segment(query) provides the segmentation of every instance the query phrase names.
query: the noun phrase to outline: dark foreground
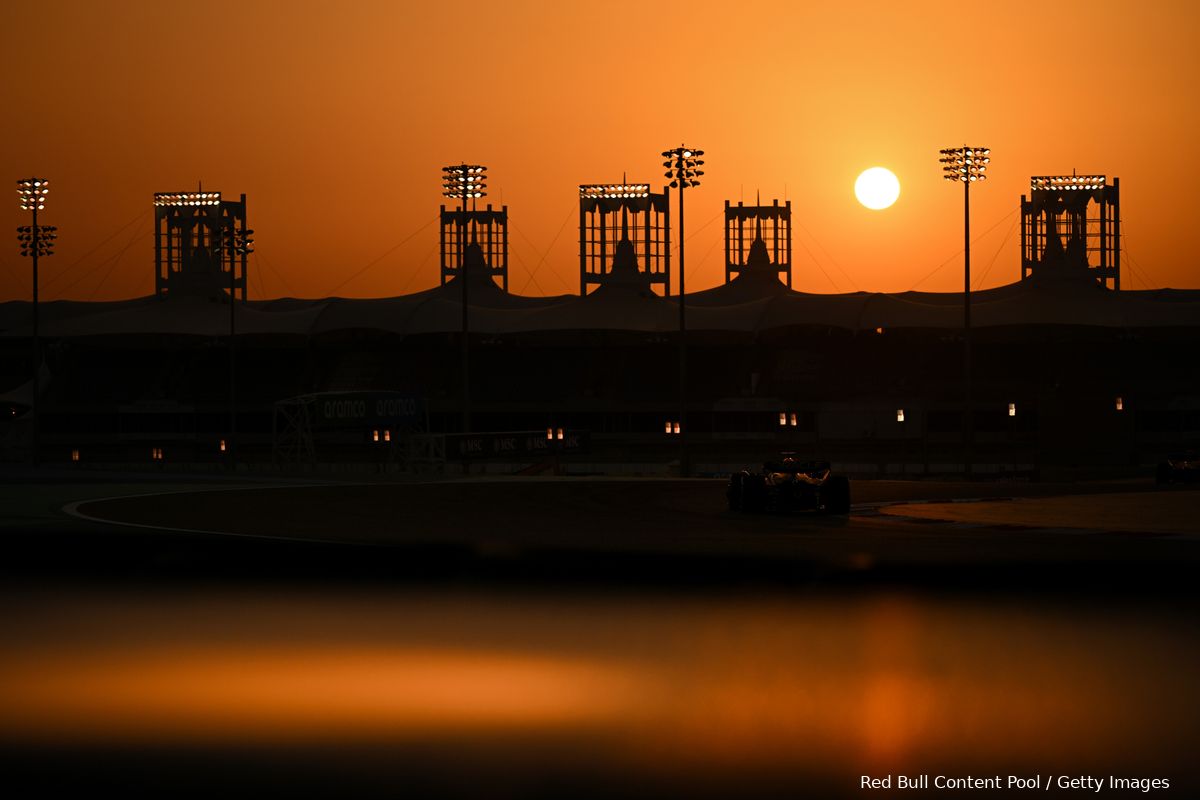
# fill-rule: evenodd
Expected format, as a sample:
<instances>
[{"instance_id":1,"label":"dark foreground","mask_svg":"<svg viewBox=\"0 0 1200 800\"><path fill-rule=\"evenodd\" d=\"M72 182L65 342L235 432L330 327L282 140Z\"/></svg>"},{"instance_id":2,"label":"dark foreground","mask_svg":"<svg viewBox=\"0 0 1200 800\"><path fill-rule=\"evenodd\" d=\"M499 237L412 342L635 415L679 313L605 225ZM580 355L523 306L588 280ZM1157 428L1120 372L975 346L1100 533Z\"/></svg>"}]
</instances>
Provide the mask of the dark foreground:
<instances>
[{"instance_id":1,"label":"dark foreground","mask_svg":"<svg viewBox=\"0 0 1200 800\"><path fill-rule=\"evenodd\" d=\"M127 794L559 797L600 796L957 797L956 791L861 791L861 775L1117 776L1169 779L1172 787L1152 794L1188 798L1200 787L1192 753L1199 738L1195 574L1200 552L1195 537L1093 529L932 523L880 515L875 504L902 499L1106 492L1115 487L858 484L850 518L730 516L714 482L520 482L264 488L84 503L79 512L123 522L237 534L190 533L82 521L56 511L67 500L189 487L38 482L9 485L4 534L0 727L9 778L43 790L119 788ZM1025 792L977 791L968 796L1023 796ZM1103 797L1143 796L1106 789Z\"/></svg>"}]
</instances>

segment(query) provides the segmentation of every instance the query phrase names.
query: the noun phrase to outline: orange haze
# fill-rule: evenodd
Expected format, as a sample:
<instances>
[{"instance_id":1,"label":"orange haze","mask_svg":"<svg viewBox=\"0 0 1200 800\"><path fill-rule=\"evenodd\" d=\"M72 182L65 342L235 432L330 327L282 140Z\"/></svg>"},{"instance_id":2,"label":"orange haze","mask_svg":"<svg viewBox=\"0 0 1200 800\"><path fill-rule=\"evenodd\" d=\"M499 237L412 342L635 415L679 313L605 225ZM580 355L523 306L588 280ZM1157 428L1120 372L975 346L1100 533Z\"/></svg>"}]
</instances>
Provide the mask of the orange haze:
<instances>
[{"instance_id":1,"label":"orange haze","mask_svg":"<svg viewBox=\"0 0 1200 800\"><path fill-rule=\"evenodd\" d=\"M59 252L43 266L45 298L112 299L152 292L151 194L197 186L248 196L250 225L258 231L249 296L379 296L412 292L437 283L435 226L442 164L470 159L490 166L490 200L510 206L513 291L529 294L577 292L576 185L620 179L662 181L659 151L683 142L707 150L705 183L688 195L688 286L699 290L722 280L720 213L724 199L791 198L796 216L796 288L807 292L953 290L961 287L961 192L939 179L938 148L966 144L992 147L993 179L972 193L975 273L987 287L1018 277L1017 206L1031 174L1101 172L1122 178L1127 287L1198 287L1190 196L1197 165L1198 12L1190 2L1062 2L1050 4L843 3L467 2L163 2L42 0L8 7L2 28L3 175L51 177L52 194L42 221L60 226ZM854 178L873 164L892 168L903 186L896 206L868 212L853 197ZM14 241L0 248L0 300L29 296L30 272ZM10 194L7 229L28 222Z\"/></svg>"}]
</instances>

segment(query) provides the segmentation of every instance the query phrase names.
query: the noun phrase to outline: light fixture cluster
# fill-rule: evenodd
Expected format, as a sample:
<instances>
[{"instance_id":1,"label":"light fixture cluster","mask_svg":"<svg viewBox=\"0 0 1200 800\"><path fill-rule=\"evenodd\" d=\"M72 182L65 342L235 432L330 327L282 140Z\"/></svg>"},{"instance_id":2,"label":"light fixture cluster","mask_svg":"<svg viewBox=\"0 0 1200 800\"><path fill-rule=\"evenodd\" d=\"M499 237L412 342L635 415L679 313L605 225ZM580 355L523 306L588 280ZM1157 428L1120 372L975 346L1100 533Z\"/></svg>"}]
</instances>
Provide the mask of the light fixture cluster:
<instances>
[{"instance_id":1,"label":"light fixture cluster","mask_svg":"<svg viewBox=\"0 0 1200 800\"><path fill-rule=\"evenodd\" d=\"M242 256L248 255L254 252L254 241L253 237L254 233L254 229L245 229L243 230L233 230L231 237L231 243L232 251L236 254Z\"/></svg>"},{"instance_id":2,"label":"light fixture cluster","mask_svg":"<svg viewBox=\"0 0 1200 800\"><path fill-rule=\"evenodd\" d=\"M21 255L26 257L35 255L39 257L53 255L54 242L57 238L57 227L40 225L38 226L18 226L17 231Z\"/></svg>"},{"instance_id":3,"label":"light fixture cluster","mask_svg":"<svg viewBox=\"0 0 1200 800\"><path fill-rule=\"evenodd\" d=\"M215 206L221 204L221 192L168 192L168 193L154 193L154 206Z\"/></svg>"},{"instance_id":4,"label":"light fixture cluster","mask_svg":"<svg viewBox=\"0 0 1200 800\"><path fill-rule=\"evenodd\" d=\"M610 184L606 185L579 185L581 198L595 199L600 198L612 199L629 198L647 198L650 193L650 184Z\"/></svg>"},{"instance_id":5,"label":"light fixture cluster","mask_svg":"<svg viewBox=\"0 0 1200 800\"><path fill-rule=\"evenodd\" d=\"M666 159L662 165L667 168L664 176L671 179L670 188L677 188L695 187L700 185L699 177L705 173L699 167L705 163L700 157L704 155L703 151L682 146L662 152L662 156Z\"/></svg>"},{"instance_id":6,"label":"light fixture cluster","mask_svg":"<svg viewBox=\"0 0 1200 800\"><path fill-rule=\"evenodd\" d=\"M37 178L30 178L17 181L20 206L22 211L41 210L45 208L46 196L48 192L48 180Z\"/></svg>"},{"instance_id":7,"label":"light fixture cluster","mask_svg":"<svg viewBox=\"0 0 1200 800\"><path fill-rule=\"evenodd\" d=\"M445 197L464 200L486 196L486 166L462 164L443 167L443 193Z\"/></svg>"},{"instance_id":8,"label":"light fixture cluster","mask_svg":"<svg viewBox=\"0 0 1200 800\"><path fill-rule=\"evenodd\" d=\"M939 161L943 164L944 178L949 181L974 182L986 180L987 166L990 162L990 149L982 147L964 147L941 149L942 157Z\"/></svg>"},{"instance_id":9,"label":"light fixture cluster","mask_svg":"<svg viewBox=\"0 0 1200 800\"><path fill-rule=\"evenodd\" d=\"M1091 175L1079 176L1073 175L1071 176L1041 176L1031 177L1031 190L1067 191L1076 190L1084 190L1089 191L1104 188L1106 184L1106 175Z\"/></svg>"}]
</instances>

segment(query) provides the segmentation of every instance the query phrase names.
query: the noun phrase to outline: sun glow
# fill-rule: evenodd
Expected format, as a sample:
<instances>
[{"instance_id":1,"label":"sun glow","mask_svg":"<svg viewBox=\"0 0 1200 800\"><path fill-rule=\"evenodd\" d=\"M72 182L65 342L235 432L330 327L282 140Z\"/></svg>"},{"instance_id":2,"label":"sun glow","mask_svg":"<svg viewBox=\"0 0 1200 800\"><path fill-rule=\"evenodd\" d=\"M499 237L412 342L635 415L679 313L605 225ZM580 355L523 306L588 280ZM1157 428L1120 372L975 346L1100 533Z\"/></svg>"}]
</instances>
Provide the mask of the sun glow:
<instances>
[{"instance_id":1,"label":"sun glow","mask_svg":"<svg viewBox=\"0 0 1200 800\"><path fill-rule=\"evenodd\" d=\"M862 172L858 177L855 183L855 194L860 203L868 209L881 210L889 207L894 204L900 193L900 184L894 173L884 167L872 167Z\"/></svg>"}]
</instances>

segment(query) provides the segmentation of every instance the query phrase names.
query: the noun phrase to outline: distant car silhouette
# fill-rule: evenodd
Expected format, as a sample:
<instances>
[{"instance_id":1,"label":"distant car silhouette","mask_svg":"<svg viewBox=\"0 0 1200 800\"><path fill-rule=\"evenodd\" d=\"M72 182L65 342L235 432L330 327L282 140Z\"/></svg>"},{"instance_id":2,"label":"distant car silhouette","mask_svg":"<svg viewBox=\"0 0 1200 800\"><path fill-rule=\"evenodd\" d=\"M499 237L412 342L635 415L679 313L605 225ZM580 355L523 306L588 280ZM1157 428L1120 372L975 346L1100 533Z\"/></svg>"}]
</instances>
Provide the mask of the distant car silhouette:
<instances>
[{"instance_id":1,"label":"distant car silhouette","mask_svg":"<svg viewBox=\"0 0 1200 800\"><path fill-rule=\"evenodd\" d=\"M1166 460L1158 464L1156 472L1156 480L1158 484L1163 485L1179 482L1193 483L1200 479L1200 454L1193 450L1168 455Z\"/></svg>"},{"instance_id":2,"label":"distant car silhouette","mask_svg":"<svg viewBox=\"0 0 1200 800\"><path fill-rule=\"evenodd\" d=\"M850 490L848 478L832 474L829 461L799 461L787 454L779 461L766 461L758 471L743 470L731 476L727 492L728 504L731 511L746 513L812 511L831 514L848 514L850 509Z\"/></svg>"}]
</instances>

